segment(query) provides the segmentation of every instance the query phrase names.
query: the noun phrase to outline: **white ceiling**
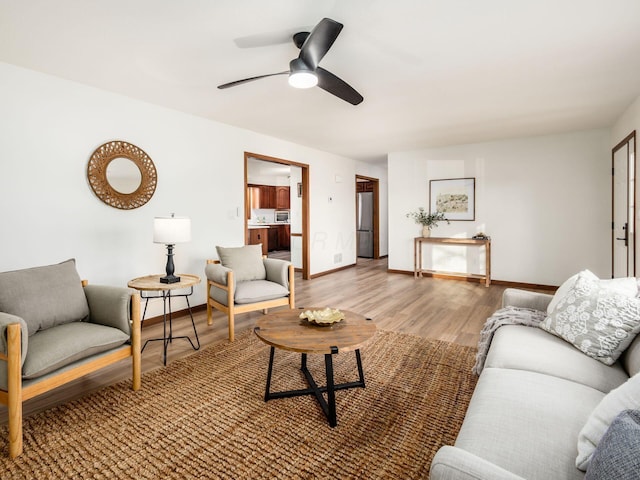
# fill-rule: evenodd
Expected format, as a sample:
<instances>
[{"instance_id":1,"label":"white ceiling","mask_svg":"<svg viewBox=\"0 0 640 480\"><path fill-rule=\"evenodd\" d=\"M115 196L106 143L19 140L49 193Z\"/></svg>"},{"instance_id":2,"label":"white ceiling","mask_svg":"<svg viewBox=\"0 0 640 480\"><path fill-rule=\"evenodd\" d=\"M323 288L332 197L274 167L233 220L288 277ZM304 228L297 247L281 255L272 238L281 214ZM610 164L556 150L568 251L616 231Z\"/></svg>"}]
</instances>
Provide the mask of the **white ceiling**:
<instances>
[{"instance_id":1,"label":"white ceiling","mask_svg":"<svg viewBox=\"0 0 640 480\"><path fill-rule=\"evenodd\" d=\"M365 161L382 161L388 152L610 126L640 92L640 0L365 0L102 0L0 0L0 60L334 153ZM355 107L317 88L299 91L288 86L286 76L268 78L220 91L216 86L236 79L287 70L289 61L299 54L294 44L285 39L293 32L314 26L322 17L330 17L346 26L320 65L345 80L364 96L364 102ZM278 39L285 43L249 47Z\"/></svg>"}]
</instances>

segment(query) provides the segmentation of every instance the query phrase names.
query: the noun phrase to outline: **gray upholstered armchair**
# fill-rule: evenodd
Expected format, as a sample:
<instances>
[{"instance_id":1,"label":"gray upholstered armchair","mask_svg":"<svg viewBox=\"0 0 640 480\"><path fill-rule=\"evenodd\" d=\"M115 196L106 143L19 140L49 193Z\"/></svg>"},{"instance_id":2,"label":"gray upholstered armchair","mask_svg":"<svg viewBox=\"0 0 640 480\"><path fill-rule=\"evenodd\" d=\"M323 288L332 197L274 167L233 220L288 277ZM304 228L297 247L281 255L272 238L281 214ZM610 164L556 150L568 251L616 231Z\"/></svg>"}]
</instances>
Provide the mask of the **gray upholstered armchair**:
<instances>
[{"instance_id":1,"label":"gray upholstered armchair","mask_svg":"<svg viewBox=\"0 0 640 480\"><path fill-rule=\"evenodd\" d=\"M81 281L73 259L60 264L0 273L0 403L8 405L9 427L9 453L12 458L22 454L22 402L125 358L131 357L133 366L133 390L140 388L140 296L126 288L88 285L86 281Z\"/></svg>"},{"instance_id":2,"label":"gray upholstered armchair","mask_svg":"<svg viewBox=\"0 0 640 480\"><path fill-rule=\"evenodd\" d=\"M292 263L277 259L263 258L261 245L247 245L242 247L232 248L216 247L219 260L207 260L205 271L207 278L207 324L212 325L212 308L222 311L228 318L229 340L234 341L234 322L236 314L259 310L266 312L269 308L288 305L290 309L295 308L294 287L294 269Z\"/></svg>"}]
</instances>

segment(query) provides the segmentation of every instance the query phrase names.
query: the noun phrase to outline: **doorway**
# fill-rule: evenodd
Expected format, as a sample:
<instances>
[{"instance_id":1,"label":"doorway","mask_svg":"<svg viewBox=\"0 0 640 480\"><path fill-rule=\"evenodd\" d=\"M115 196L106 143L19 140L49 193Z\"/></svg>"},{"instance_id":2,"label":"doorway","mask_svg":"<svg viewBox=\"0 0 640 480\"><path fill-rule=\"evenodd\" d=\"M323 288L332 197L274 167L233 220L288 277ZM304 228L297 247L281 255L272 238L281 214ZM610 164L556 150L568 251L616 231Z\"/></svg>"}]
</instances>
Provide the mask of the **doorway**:
<instances>
[{"instance_id":1,"label":"doorway","mask_svg":"<svg viewBox=\"0 0 640 480\"><path fill-rule=\"evenodd\" d=\"M301 271L303 279L310 279L309 233L309 165L253 153L245 152L245 182L245 244L260 243L267 244L264 254L269 256L268 241L287 244L290 259L297 271ZM250 173L250 165L255 161L271 164L275 167L280 166L289 167L287 185L280 188L276 185L266 185L273 182L259 181L265 185L258 185L249 181ZM259 220L257 224L251 216L259 210ZM252 236L262 235L258 242L253 242ZM265 230L256 232L256 227L264 226ZM282 254L282 250L273 255L275 259ZM273 211L273 219L268 215Z\"/></svg>"},{"instance_id":2,"label":"doorway","mask_svg":"<svg viewBox=\"0 0 640 480\"><path fill-rule=\"evenodd\" d=\"M635 233L636 229L635 214L636 193L635 176L636 172L635 149L635 130L613 148L612 153L612 278L635 276L636 268L635 269L636 246Z\"/></svg>"},{"instance_id":3,"label":"doorway","mask_svg":"<svg viewBox=\"0 0 640 480\"><path fill-rule=\"evenodd\" d=\"M369 258L380 259L379 248L379 179L358 175L356 175L356 254L357 258Z\"/></svg>"}]
</instances>

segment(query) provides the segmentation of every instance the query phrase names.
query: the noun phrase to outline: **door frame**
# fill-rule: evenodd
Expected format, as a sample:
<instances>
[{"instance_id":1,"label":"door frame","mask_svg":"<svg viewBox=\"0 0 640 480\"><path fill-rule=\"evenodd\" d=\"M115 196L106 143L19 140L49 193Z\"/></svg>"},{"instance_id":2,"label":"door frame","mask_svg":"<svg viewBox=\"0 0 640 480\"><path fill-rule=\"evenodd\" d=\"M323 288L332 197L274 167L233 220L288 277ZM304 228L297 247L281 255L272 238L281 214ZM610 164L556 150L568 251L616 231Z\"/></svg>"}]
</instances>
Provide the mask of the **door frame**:
<instances>
[{"instance_id":1,"label":"door frame","mask_svg":"<svg viewBox=\"0 0 640 480\"><path fill-rule=\"evenodd\" d=\"M614 190L615 186L615 154L623 148L627 147L627 175L629 175L631 158L633 155L633 192L629 192L629 182L627 182L627 225L633 223L633 235L632 242L628 244L627 248L633 250L633 272L626 272L634 277L636 273L636 260L637 256L636 245L637 228L636 221L637 197L636 193L638 188L636 184L637 172L636 147L636 131L634 130L621 141L612 149L611 160L611 184L612 188L611 193L611 224L612 228L611 241L611 275L614 279L615 259L614 251L615 249L616 235L614 223L615 213L615 194ZM629 196L633 194L633 218L629 218ZM633 139L633 150L629 150L629 142ZM629 252L627 249L627 271L629 266L628 256Z\"/></svg>"},{"instance_id":2,"label":"door frame","mask_svg":"<svg viewBox=\"0 0 640 480\"><path fill-rule=\"evenodd\" d=\"M355 180L356 191L355 194L356 205L355 220L355 237L357 240L357 217L358 212L357 210L358 206L357 185L359 179L373 183L373 234L374 238L373 259L380 259L379 236L379 226L380 222L379 207L379 178L371 177L355 174ZM358 259L357 254L357 245L356 248L356 263Z\"/></svg>"},{"instance_id":3,"label":"door frame","mask_svg":"<svg viewBox=\"0 0 640 480\"><path fill-rule=\"evenodd\" d=\"M302 175L302 277L306 280L310 279L309 232L309 165L302 163L255 153L244 151L244 181L245 203L245 210L250 207L249 203L248 184L248 159L251 158L268 162L286 165L300 167ZM245 212L244 219L244 224L245 238L248 232L248 220Z\"/></svg>"}]
</instances>

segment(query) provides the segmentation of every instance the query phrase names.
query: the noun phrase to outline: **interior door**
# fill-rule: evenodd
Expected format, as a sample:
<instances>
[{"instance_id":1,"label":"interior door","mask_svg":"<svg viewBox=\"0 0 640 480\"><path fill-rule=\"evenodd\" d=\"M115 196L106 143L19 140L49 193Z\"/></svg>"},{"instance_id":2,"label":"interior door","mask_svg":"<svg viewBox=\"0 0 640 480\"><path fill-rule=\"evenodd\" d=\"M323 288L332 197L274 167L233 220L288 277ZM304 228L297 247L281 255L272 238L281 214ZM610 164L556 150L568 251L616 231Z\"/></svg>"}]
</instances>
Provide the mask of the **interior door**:
<instances>
[{"instance_id":1,"label":"interior door","mask_svg":"<svg viewBox=\"0 0 640 480\"><path fill-rule=\"evenodd\" d=\"M636 197L635 192L635 131L613 148L612 154L612 278L635 276L635 201Z\"/></svg>"}]
</instances>

